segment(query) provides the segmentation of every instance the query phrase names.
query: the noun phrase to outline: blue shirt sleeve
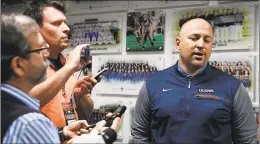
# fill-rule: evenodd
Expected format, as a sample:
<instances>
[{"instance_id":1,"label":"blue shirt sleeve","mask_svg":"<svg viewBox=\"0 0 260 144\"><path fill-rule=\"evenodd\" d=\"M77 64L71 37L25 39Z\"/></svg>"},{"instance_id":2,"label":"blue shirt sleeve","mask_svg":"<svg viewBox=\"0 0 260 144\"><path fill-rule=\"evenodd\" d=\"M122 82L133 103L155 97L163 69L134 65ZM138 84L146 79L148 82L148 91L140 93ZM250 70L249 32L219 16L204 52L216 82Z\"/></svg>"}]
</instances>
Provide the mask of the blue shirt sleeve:
<instances>
[{"instance_id":1,"label":"blue shirt sleeve","mask_svg":"<svg viewBox=\"0 0 260 144\"><path fill-rule=\"evenodd\" d=\"M3 143L60 143L59 137L56 129L52 122L46 117L44 115L37 113L28 113L20 117L12 123L12 124L8 129L8 131L5 136L3 140Z\"/></svg>"}]
</instances>

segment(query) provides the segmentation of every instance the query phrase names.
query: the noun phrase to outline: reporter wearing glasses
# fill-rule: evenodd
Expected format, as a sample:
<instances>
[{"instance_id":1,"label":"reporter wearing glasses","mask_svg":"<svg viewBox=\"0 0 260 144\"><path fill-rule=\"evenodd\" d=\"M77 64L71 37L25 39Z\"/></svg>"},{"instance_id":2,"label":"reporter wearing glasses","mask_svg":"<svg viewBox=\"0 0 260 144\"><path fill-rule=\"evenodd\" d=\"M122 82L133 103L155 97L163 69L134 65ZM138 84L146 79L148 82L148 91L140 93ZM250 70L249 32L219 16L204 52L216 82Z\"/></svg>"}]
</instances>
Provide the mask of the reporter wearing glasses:
<instances>
[{"instance_id":1,"label":"reporter wearing glasses","mask_svg":"<svg viewBox=\"0 0 260 144\"><path fill-rule=\"evenodd\" d=\"M46 79L46 70L49 64L48 60L49 54L48 50L49 46L43 39L39 31L39 27L33 19L22 15L9 15L11 16L2 15L1 30L1 45L2 49L1 64L2 68L1 73L1 111L2 115L1 120L1 135L2 143L59 143L63 141L65 137L70 138L77 136L76 132L82 127L87 125L87 121L78 121L68 126L64 127L62 135L58 132L53 123L44 115L39 111L40 101L29 95L28 94L33 87Z\"/></svg>"}]
</instances>

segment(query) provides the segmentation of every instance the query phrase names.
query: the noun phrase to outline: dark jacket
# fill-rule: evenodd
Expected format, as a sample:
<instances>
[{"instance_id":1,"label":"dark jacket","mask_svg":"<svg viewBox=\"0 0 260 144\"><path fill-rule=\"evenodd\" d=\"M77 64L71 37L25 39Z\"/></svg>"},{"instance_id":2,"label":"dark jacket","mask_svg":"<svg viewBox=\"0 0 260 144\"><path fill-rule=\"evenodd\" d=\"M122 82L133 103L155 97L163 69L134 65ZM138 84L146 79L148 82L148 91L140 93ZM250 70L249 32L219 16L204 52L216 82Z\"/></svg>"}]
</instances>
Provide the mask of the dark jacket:
<instances>
[{"instance_id":1,"label":"dark jacket","mask_svg":"<svg viewBox=\"0 0 260 144\"><path fill-rule=\"evenodd\" d=\"M236 144L251 144L256 142L257 128L252 105L247 91L239 80L207 64L206 68L200 73L192 77L188 77L179 71L177 65L175 65L155 74L151 79L147 80L140 91L136 104L131 130L132 137L129 142L132 143L160 143L183 144L232 144L232 142Z\"/></svg>"}]
</instances>

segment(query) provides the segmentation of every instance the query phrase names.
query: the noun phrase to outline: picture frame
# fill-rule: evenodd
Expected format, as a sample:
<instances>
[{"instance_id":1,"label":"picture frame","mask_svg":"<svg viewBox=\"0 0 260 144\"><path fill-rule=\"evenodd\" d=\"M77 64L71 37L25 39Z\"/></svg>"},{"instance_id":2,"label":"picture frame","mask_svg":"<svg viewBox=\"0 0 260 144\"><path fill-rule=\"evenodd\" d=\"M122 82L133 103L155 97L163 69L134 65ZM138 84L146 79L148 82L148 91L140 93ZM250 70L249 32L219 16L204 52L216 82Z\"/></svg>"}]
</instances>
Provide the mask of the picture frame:
<instances>
[{"instance_id":1,"label":"picture frame","mask_svg":"<svg viewBox=\"0 0 260 144\"><path fill-rule=\"evenodd\" d=\"M128 55L130 56L94 56L92 59L93 63L92 68L92 73L94 74L106 67L110 69L104 73L100 82L96 86L96 93L99 94L132 95L137 95L140 89L144 83L146 79L150 77L157 72L163 69L164 65L164 57L160 56L152 56L142 55L134 56Z\"/></svg>"}]
</instances>

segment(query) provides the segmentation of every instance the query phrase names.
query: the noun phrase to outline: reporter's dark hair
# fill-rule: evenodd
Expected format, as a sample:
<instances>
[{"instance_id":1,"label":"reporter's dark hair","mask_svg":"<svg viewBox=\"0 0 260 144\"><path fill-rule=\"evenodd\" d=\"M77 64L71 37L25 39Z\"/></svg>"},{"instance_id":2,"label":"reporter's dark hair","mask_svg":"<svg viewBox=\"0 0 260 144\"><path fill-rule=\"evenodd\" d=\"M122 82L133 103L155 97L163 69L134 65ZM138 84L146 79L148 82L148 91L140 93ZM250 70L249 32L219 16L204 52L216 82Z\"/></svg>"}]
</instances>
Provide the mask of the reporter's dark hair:
<instances>
[{"instance_id":1,"label":"reporter's dark hair","mask_svg":"<svg viewBox=\"0 0 260 144\"><path fill-rule=\"evenodd\" d=\"M26 15L32 18L37 22L39 26L42 26L43 18L43 9L46 7L53 7L61 11L65 14L66 13L66 9L64 4L63 3L59 1L43 0L32 0L28 5L25 11L24 10L24 15Z\"/></svg>"},{"instance_id":2,"label":"reporter's dark hair","mask_svg":"<svg viewBox=\"0 0 260 144\"><path fill-rule=\"evenodd\" d=\"M28 59L30 55L25 52L31 49L28 43L27 37L29 37L33 32L37 32L39 29L39 27L36 22L32 19L28 17L23 15L18 15L12 14L10 15L2 15L1 18L1 68L2 66L1 75L1 83L6 81L10 79L10 77L14 75L13 71L10 66L12 58L15 56L20 56L26 59Z\"/></svg>"}]
</instances>

